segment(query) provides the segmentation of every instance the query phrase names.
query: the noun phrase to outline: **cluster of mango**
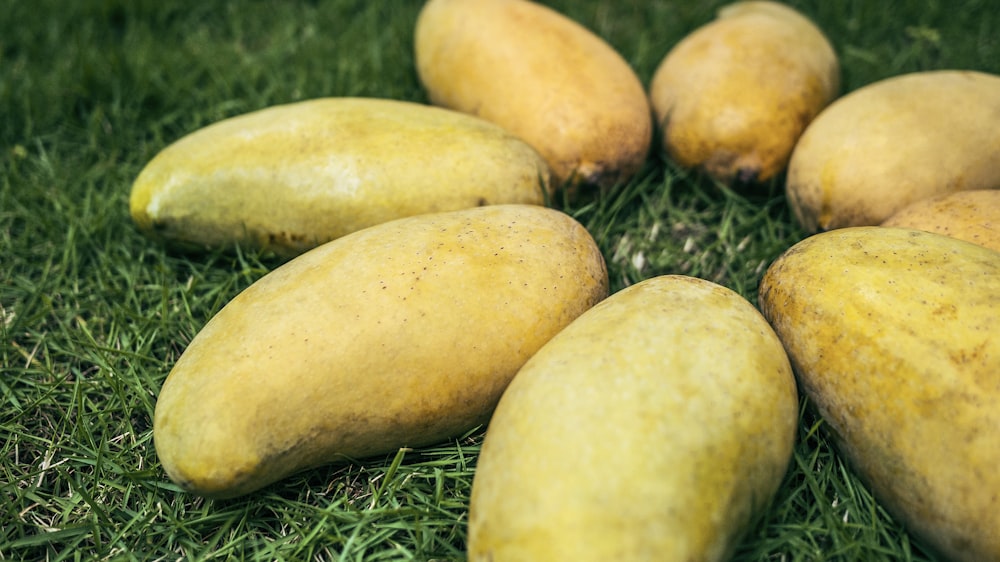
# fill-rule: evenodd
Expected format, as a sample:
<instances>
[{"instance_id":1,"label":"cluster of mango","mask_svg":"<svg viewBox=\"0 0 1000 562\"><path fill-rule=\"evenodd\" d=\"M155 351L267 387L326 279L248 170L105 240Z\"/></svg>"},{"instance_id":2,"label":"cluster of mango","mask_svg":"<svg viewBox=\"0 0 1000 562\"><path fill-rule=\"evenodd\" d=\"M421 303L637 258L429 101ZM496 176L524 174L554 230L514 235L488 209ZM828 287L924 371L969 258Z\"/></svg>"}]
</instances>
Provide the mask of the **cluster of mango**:
<instances>
[{"instance_id":1,"label":"cluster of mango","mask_svg":"<svg viewBox=\"0 0 1000 562\"><path fill-rule=\"evenodd\" d=\"M648 94L626 61L598 36L552 9L524 0L429 0L416 21L415 59L432 105L384 99L327 98L268 108L207 126L162 150L137 177L131 197L131 214L142 231L184 247L254 246L292 258L233 299L204 327L175 364L158 397L154 425L156 449L168 476L190 492L217 498L245 495L306 467L432 444L489 423L470 501L470 560L725 559L751 520L772 500L791 459L802 388L840 438L842 449L882 501L932 547L958 560L999 557L1000 416L994 409L1000 365L1000 253L988 248L1000 181L996 164L1000 77L947 70L892 78L836 99L840 70L833 48L812 21L773 1L735 3L671 49L653 76ZM555 192L591 186L608 191L628 181L647 160L656 118L665 152L676 162L728 184L768 181L786 170L789 201L807 231L827 230L796 244L770 266L760 284L759 310L733 291L705 280L673 274L651 278L611 295L604 258L590 233L571 217L545 205ZM979 245L917 230L876 226L886 221L960 236L963 225Z\"/></svg>"}]
</instances>

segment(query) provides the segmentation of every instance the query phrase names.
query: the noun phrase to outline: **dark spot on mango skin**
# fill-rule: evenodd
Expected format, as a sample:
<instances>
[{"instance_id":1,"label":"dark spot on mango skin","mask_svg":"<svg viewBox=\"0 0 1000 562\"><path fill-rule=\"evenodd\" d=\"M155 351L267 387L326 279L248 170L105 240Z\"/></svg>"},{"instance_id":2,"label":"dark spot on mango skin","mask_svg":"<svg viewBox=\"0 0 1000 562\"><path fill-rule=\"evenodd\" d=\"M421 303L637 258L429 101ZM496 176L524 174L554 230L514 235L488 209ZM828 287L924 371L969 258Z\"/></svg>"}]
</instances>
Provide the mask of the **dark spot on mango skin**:
<instances>
[{"instance_id":1,"label":"dark spot on mango skin","mask_svg":"<svg viewBox=\"0 0 1000 562\"><path fill-rule=\"evenodd\" d=\"M738 186L749 185L756 183L761 171L758 167L747 168L749 167L742 167L737 170L735 180Z\"/></svg>"},{"instance_id":2,"label":"dark spot on mango skin","mask_svg":"<svg viewBox=\"0 0 1000 562\"><path fill-rule=\"evenodd\" d=\"M290 244L299 244L306 241L306 235L287 232L282 231L278 233L269 233L266 235L269 244L281 244L285 245Z\"/></svg>"}]
</instances>

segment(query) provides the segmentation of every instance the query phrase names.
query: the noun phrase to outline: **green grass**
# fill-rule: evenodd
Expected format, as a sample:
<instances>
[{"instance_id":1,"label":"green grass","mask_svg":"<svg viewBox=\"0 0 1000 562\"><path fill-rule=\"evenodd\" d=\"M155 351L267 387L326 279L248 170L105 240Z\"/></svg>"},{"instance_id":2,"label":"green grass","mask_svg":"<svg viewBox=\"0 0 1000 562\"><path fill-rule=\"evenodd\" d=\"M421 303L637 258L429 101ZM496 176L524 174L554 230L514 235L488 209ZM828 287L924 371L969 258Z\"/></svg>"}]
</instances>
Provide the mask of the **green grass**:
<instances>
[{"instance_id":1,"label":"green grass","mask_svg":"<svg viewBox=\"0 0 1000 562\"><path fill-rule=\"evenodd\" d=\"M316 97L350 95L426 101L413 67L411 40L419 0L243 2L87 0L2 0L0 23L0 338L0 559L464 560L467 503L482 434L481 429L434 447L304 472L245 498L213 502L182 493L165 478L152 447L151 422L157 392L175 360L203 324L233 296L278 264L270 257L248 253L187 256L170 252L137 233L126 212L130 183L153 154L182 135L220 119L268 105ZM658 274L683 273L717 281L755 301L756 284L770 260L803 236L787 209L780 179L751 193L730 192L653 157L646 170L612 196L559 205L589 227L607 257L613 290ZM740 543L738 560L929 560L919 543L886 514L832 448L822 424L805 402L794 458L777 498ZM800 0L792 2L825 29L842 60L845 91L898 73L941 68L968 68L1000 73L1000 16L991 0L881 2ZM660 59L679 38L707 20L718 2L557 0L547 2L595 31L620 50L646 84Z\"/></svg>"}]
</instances>

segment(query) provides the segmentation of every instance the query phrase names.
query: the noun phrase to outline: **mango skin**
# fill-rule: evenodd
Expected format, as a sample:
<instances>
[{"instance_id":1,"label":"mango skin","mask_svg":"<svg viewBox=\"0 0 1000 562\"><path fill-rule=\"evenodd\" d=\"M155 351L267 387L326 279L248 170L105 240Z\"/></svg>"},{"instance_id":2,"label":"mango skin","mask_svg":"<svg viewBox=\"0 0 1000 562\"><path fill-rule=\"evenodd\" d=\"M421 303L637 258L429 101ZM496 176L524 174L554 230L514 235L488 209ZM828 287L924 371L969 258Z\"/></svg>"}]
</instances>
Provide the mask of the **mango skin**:
<instances>
[{"instance_id":1,"label":"mango skin","mask_svg":"<svg viewBox=\"0 0 1000 562\"><path fill-rule=\"evenodd\" d=\"M885 226L917 229L941 234L983 246L1000 252L1000 190L970 190L950 193L924 199L914 202L895 213L881 224Z\"/></svg>"},{"instance_id":2,"label":"mango skin","mask_svg":"<svg viewBox=\"0 0 1000 562\"><path fill-rule=\"evenodd\" d=\"M350 234L299 256L258 280L219 311L193 339L168 375L157 400L153 426L155 447L165 471L174 482L194 494L219 498L241 496L310 466L394 452L400 448L432 444L485 424L504 388L524 362L570 321L608 295L607 271L599 249L584 227L561 212L535 205L499 205L398 219Z\"/></svg>"},{"instance_id":3,"label":"mango skin","mask_svg":"<svg viewBox=\"0 0 1000 562\"><path fill-rule=\"evenodd\" d=\"M820 412L843 452L883 505L932 547L951 560L1000 560L1000 409L1000 253L953 238L916 230L873 226L851 227L814 235L790 248L769 267L760 284L759 305L785 346L802 388Z\"/></svg>"},{"instance_id":4,"label":"mango skin","mask_svg":"<svg viewBox=\"0 0 1000 562\"><path fill-rule=\"evenodd\" d=\"M129 212L141 232L188 249L208 249L240 245L267 250L289 257L354 231L400 217L493 204L544 204L548 178L547 164L532 148L499 127L467 115L417 103L382 99L333 97L274 106L224 120L195 131L163 149L141 170L132 187Z\"/></svg>"},{"instance_id":5,"label":"mango skin","mask_svg":"<svg viewBox=\"0 0 1000 562\"><path fill-rule=\"evenodd\" d=\"M617 292L579 317L540 349L515 377L503 395L488 428L474 477L470 507L468 555L470 561L726 560L731 555L746 526L774 497L791 457L798 416L797 390L789 362L771 327L748 301L726 288L691 276L654 277Z\"/></svg>"},{"instance_id":6,"label":"mango skin","mask_svg":"<svg viewBox=\"0 0 1000 562\"><path fill-rule=\"evenodd\" d=\"M608 43L583 26L546 6L523 0L429 0L420 11L415 29L415 57L418 73L432 103L469 113L503 126L536 148L550 165L556 187L563 186L574 194L580 186L595 186L606 191L631 178L645 162L652 142L652 117L645 91L633 69Z\"/></svg>"},{"instance_id":7,"label":"mango skin","mask_svg":"<svg viewBox=\"0 0 1000 562\"><path fill-rule=\"evenodd\" d=\"M840 67L835 51L821 30L807 18L792 8L775 2L749 1L727 5L719 11L717 19L692 32L670 50L656 69L650 85L650 99L660 128L663 147L672 160L684 168L698 168L717 181L727 184L742 184L768 181L785 169L796 142L809 123L838 94L840 82Z\"/></svg>"},{"instance_id":8,"label":"mango skin","mask_svg":"<svg viewBox=\"0 0 1000 562\"><path fill-rule=\"evenodd\" d=\"M1000 151L1000 76L974 71L943 70L911 73L884 79L855 90L832 103L806 128L793 152L788 168L786 190L789 202L800 225L811 233L845 227L878 225L906 206L922 199L961 190L1000 189L1000 168L994 163Z\"/></svg>"}]
</instances>

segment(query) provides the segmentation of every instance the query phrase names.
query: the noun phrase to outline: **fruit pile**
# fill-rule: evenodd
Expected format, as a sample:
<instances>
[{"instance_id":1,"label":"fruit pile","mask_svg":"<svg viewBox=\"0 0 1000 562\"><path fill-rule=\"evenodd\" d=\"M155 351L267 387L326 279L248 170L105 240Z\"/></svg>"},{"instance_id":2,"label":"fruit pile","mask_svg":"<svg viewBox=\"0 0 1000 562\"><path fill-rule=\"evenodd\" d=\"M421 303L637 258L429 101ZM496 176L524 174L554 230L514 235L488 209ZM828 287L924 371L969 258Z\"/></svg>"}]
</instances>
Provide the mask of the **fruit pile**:
<instances>
[{"instance_id":1,"label":"fruit pile","mask_svg":"<svg viewBox=\"0 0 1000 562\"><path fill-rule=\"evenodd\" d=\"M179 140L154 157L134 181L129 208L139 230L182 249L254 247L289 259L239 295L206 324L173 367L159 395L153 426L156 450L168 477L193 494L224 498L248 494L304 468L436 443L488 423L470 503L469 560L722 560L731 555L747 526L772 500L791 459L802 392L817 406L853 467L889 509L935 550L955 560L1000 559L1000 314L1000 166L1000 76L946 69L889 78L839 98L839 60L821 30L801 14L776 2L738 2L678 43L658 66L647 92L626 61L598 36L554 10L526 0L428 0L415 24L415 68L433 106L387 99L327 98L277 106L218 122ZM657 144L673 162L735 188L786 176L788 202L809 236L782 254L762 276L758 308L728 288L694 277L663 274L611 294L604 259L592 235L575 219L547 205L555 194L584 198L587 190L611 191L630 181Z\"/></svg>"}]
</instances>

